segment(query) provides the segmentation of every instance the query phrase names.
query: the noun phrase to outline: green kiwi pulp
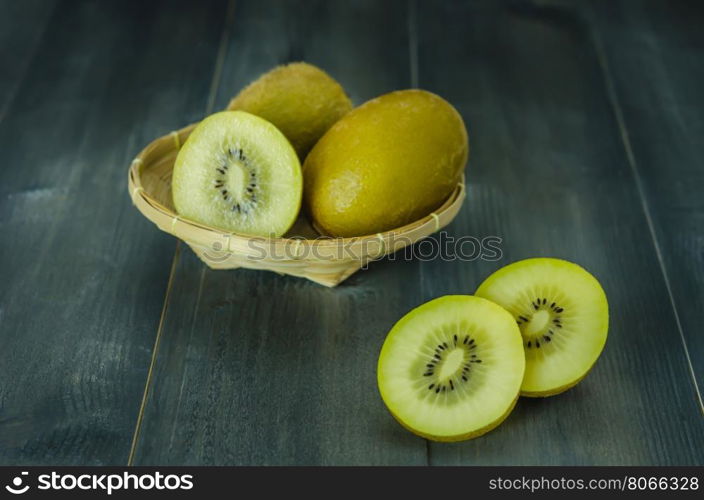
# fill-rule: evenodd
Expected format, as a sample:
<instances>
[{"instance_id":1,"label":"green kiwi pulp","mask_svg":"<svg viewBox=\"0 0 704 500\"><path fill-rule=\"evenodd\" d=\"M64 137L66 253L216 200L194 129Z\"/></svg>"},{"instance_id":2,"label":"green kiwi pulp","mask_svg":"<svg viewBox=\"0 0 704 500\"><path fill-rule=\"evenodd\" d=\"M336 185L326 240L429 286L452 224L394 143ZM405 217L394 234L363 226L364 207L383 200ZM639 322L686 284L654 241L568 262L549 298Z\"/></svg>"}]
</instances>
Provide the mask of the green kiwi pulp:
<instances>
[{"instance_id":1,"label":"green kiwi pulp","mask_svg":"<svg viewBox=\"0 0 704 500\"><path fill-rule=\"evenodd\" d=\"M446 402L451 402L461 397L466 393L471 392L472 386L479 382L481 378L481 369L473 365L483 363L480 357L481 350L470 333L461 332L472 332L472 327L465 323L458 328L459 335L442 329L435 331L424 347L426 363L422 370L416 370L418 384L423 390L427 384L427 389L436 394L451 392L450 397ZM421 378L419 372L424 371Z\"/></svg>"},{"instance_id":2,"label":"green kiwi pulp","mask_svg":"<svg viewBox=\"0 0 704 500\"><path fill-rule=\"evenodd\" d=\"M521 391L524 396L547 396L559 393L575 385L587 374L598 358L605 344L608 327L608 304L602 288L594 277L578 265L560 259L536 258L513 263L497 271L481 284L475 294L493 301L505 308L514 318L522 336L526 359L526 372Z\"/></svg>"},{"instance_id":3,"label":"green kiwi pulp","mask_svg":"<svg viewBox=\"0 0 704 500\"><path fill-rule=\"evenodd\" d=\"M246 216L250 215L250 211L257 210L258 196L261 196L261 188L257 182L257 168L256 163L250 160L245 154L242 148L237 146L233 148L228 148L223 154L218 166L214 167L215 175L214 189L222 194L223 199L230 202L233 212L241 213Z\"/></svg>"},{"instance_id":4,"label":"green kiwi pulp","mask_svg":"<svg viewBox=\"0 0 704 500\"><path fill-rule=\"evenodd\" d=\"M480 298L468 296L446 296L426 303L407 314L390 331L382 348L378 366L378 383L382 398L392 414L401 424L413 432L427 438L442 441L454 441L476 437L492 429L504 419L513 407L520 388L524 367L524 360L520 334L514 320L497 305Z\"/></svg>"},{"instance_id":5,"label":"green kiwi pulp","mask_svg":"<svg viewBox=\"0 0 704 500\"><path fill-rule=\"evenodd\" d=\"M522 314L518 314L516 319L525 341L524 345L527 350L543 348L547 349L556 333L561 334L564 319L566 316L569 325L569 300L563 297L560 303L560 298L550 301L545 296L553 296L554 291L539 290L533 290L533 295L537 296L534 300L530 300L530 304ZM567 306L568 312L566 312L563 306ZM524 298L521 302L529 301ZM568 329L564 333L570 334Z\"/></svg>"},{"instance_id":6,"label":"green kiwi pulp","mask_svg":"<svg viewBox=\"0 0 704 500\"><path fill-rule=\"evenodd\" d=\"M214 114L202 121L194 130L179 152L175 163L172 181L173 201L179 214L201 223L226 230L244 234L274 237L283 235L295 221L300 207L302 192L302 180L299 160L290 143L276 127L259 117L240 111L228 111Z\"/></svg>"}]
</instances>

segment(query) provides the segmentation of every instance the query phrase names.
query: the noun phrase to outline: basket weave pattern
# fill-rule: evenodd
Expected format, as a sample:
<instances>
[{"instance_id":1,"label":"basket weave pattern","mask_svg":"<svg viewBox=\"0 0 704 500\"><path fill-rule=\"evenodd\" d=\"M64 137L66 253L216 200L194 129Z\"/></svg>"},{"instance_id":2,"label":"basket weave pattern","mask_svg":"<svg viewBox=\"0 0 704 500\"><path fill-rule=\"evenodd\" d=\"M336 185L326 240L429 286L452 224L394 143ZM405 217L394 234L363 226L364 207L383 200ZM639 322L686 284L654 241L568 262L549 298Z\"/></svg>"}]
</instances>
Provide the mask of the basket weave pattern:
<instances>
[{"instance_id":1,"label":"basket weave pattern","mask_svg":"<svg viewBox=\"0 0 704 500\"><path fill-rule=\"evenodd\" d=\"M139 153L130 166L128 184L132 201L142 214L164 231L175 236L188 244L203 262L213 269L235 269L240 267L266 270L306 278L326 286L335 286L368 263L401 249L432 234L451 222L457 214L465 198L464 177L444 204L431 214L415 222L393 230L373 235L350 238L322 238L301 215L286 237L278 238L253 237L220 230L180 217L173 206L171 191L172 169L179 149L195 127L193 124L153 141Z\"/></svg>"}]
</instances>

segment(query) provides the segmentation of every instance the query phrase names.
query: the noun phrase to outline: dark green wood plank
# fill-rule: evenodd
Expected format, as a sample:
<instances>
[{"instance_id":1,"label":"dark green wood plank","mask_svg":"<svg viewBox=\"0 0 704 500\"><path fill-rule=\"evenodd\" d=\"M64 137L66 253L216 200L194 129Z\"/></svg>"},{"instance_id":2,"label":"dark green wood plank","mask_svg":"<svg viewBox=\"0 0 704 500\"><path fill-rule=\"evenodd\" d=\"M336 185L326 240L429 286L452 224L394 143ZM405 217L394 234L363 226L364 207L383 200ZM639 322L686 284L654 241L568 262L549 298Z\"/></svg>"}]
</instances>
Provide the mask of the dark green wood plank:
<instances>
[{"instance_id":1,"label":"dark green wood plank","mask_svg":"<svg viewBox=\"0 0 704 500\"><path fill-rule=\"evenodd\" d=\"M671 290L698 383L700 403L704 379L704 337L701 333L701 326L704 322L704 309L696 305L704 303L704 166L704 33L704 5L700 2L648 2L599 2L594 5L598 32L607 60L606 65L614 86L616 105L621 109L623 126L632 154L633 166L639 177Z\"/></svg>"},{"instance_id":2,"label":"dark green wood plank","mask_svg":"<svg viewBox=\"0 0 704 500\"><path fill-rule=\"evenodd\" d=\"M142 395L175 245L174 240L158 231L132 207L125 189L129 159L153 138L199 117L205 110L225 9L225 2L209 2L197 8L192 2L118 2L64 1L57 6L24 79L0 127L0 148L3 152L3 167L0 171L0 273L3 285L0 293L0 464L126 464Z\"/></svg>"},{"instance_id":3,"label":"dark green wood plank","mask_svg":"<svg viewBox=\"0 0 704 500\"><path fill-rule=\"evenodd\" d=\"M46 27L47 23L56 3L54 0L28 0L24 1L2 0L0 4L0 51L0 123L9 105L23 80L27 69Z\"/></svg>"},{"instance_id":4,"label":"dark green wood plank","mask_svg":"<svg viewBox=\"0 0 704 500\"><path fill-rule=\"evenodd\" d=\"M431 262L423 265L423 292L426 299L449 293L469 293L492 271L511 261L534 256L554 256L576 261L592 271L602 282L610 302L611 328L605 351L591 374L577 387L560 396L542 400L520 399L514 412L501 427L480 439L458 444L431 444L431 464L701 464L704 460L704 422L694 396L683 347L634 180L588 26L573 6L536 6L528 2L499 3L486 1L461 4L454 2L419 3L419 84L443 95L458 106L469 124L471 150L468 172L468 202L453 227L454 235L501 236L504 257L498 262Z\"/></svg>"},{"instance_id":5,"label":"dark green wood plank","mask_svg":"<svg viewBox=\"0 0 704 500\"><path fill-rule=\"evenodd\" d=\"M385 410L376 390L375 361L385 334L398 317L419 302L419 262L379 262L336 289L327 289L308 281L246 270L226 272L208 270L188 249L179 258L135 460L135 464L426 464L426 445L400 428ZM406 2L343 1L283 2L238 2L217 104L222 108L238 89L275 64L301 59L318 64L339 79L358 103L376 95L409 85Z\"/></svg>"}]
</instances>

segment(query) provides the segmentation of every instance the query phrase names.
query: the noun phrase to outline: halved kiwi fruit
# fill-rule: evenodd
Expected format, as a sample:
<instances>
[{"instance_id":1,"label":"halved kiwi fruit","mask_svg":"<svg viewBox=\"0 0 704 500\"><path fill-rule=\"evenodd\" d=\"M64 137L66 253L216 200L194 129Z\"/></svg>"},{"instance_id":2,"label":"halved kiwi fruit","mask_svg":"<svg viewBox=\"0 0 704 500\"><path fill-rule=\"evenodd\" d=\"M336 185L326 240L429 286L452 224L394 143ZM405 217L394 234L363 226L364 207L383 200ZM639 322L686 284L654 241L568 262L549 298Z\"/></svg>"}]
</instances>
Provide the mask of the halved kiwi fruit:
<instances>
[{"instance_id":1,"label":"halved kiwi fruit","mask_svg":"<svg viewBox=\"0 0 704 500\"><path fill-rule=\"evenodd\" d=\"M283 235L296 220L300 208L302 193L302 177L300 163L294 149L282 133L272 124L261 118L242 111L225 111L211 115L198 124L179 151L174 167L172 181L173 200L178 213L195 221L214 227L249 235L276 237Z\"/></svg>"},{"instance_id":2,"label":"halved kiwi fruit","mask_svg":"<svg viewBox=\"0 0 704 500\"><path fill-rule=\"evenodd\" d=\"M526 371L521 390L523 396L542 397L557 394L574 386L585 377L601 353L607 337L608 323L608 305L605 293L597 280L583 268L571 262L552 258L534 258L513 263L500 269L486 279L478 288L476 295L490 300L502 306L512 315L521 332L526 355Z\"/></svg>"},{"instance_id":3,"label":"halved kiwi fruit","mask_svg":"<svg viewBox=\"0 0 704 500\"><path fill-rule=\"evenodd\" d=\"M381 397L392 414L404 427L425 438L440 441L458 441L479 436L499 425L510 413L518 397L525 365L521 336L515 321L504 309L485 299L469 296L444 296L424 304L410 312L397 322L386 338L379 357L377 376Z\"/></svg>"}]
</instances>

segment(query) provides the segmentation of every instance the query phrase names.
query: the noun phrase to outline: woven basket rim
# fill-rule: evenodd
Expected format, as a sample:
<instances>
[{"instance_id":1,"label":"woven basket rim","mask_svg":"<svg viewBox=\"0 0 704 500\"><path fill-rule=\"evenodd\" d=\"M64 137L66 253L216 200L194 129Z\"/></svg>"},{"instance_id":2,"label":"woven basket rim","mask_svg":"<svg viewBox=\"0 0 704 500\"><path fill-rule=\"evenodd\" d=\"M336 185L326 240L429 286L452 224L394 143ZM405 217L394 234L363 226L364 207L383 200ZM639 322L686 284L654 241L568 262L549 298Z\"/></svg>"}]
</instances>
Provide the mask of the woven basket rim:
<instances>
[{"instance_id":1,"label":"woven basket rim","mask_svg":"<svg viewBox=\"0 0 704 500\"><path fill-rule=\"evenodd\" d=\"M456 204L463 202L466 192L464 172L454 190L441 206L424 217L403 226L379 233L352 237L333 237L322 235L315 239L304 238L295 236L271 238L237 233L206 225L181 216L155 199L143 186L141 180L141 171L148 163L145 158L162 142L171 141L174 150L178 150L197 123L194 123L165 135L156 138L140 151L130 164L128 176L128 188L132 201L143 215L162 229L180 239L185 239L174 232L177 225L186 225L193 234L199 234L199 241L221 241L226 238L230 241L239 241L243 243L250 241L265 242L270 245L304 245L321 248L364 243L388 239L393 236L399 237L432 222L435 228L427 234L438 231L445 224L441 224L441 216L454 208ZM164 229L155 219L160 216L171 219L171 230Z\"/></svg>"}]
</instances>

